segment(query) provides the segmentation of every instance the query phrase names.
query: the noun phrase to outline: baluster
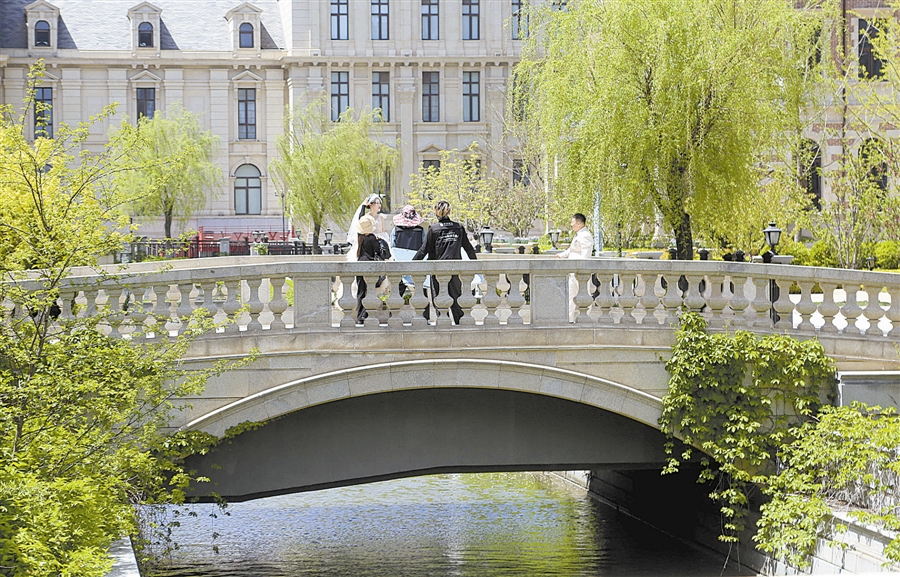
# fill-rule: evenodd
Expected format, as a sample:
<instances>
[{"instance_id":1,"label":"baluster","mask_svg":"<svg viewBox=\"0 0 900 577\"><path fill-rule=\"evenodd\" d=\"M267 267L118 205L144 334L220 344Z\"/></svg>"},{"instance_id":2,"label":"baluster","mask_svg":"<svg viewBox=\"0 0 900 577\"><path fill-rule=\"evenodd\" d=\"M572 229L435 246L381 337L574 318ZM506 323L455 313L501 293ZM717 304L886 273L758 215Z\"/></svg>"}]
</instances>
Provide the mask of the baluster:
<instances>
[{"instance_id":1,"label":"baluster","mask_svg":"<svg viewBox=\"0 0 900 577\"><path fill-rule=\"evenodd\" d=\"M250 320L247 326L248 331L262 330L262 325L259 320L260 313L264 310L264 305L259 296L259 290L262 283L262 278L245 279L249 289L248 309L250 316Z\"/></svg>"},{"instance_id":2,"label":"baluster","mask_svg":"<svg viewBox=\"0 0 900 577\"><path fill-rule=\"evenodd\" d=\"M836 315L840 312L840 308L835 302L834 295L837 285L835 284L824 283L820 282L819 285L823 292L823 301L818 307L818 311L823 318L824 325L819 330L826 333L837 333L838 329L834 322Z\"/></svg>"},{"instance_id":3,"label":"baluster","mask_svg":"<svg viewBox=\"0 0 900 577\"><path fill-rule=\"evenodd\" d=\"M409 307L412 308L412 315L411 322L413 327L427 327L427 321L424 316L424 311L429 302L428 298L425 295L425 290L424 285L427 275L417 275L412 278L416 287L409 301Z\"/></svg>"},{"instance_id":4,"label":"baluster","mask_svg":"<svg viewBox=\"0 0 900 577\"><path fill-rule=\"evenodd\" d=\"M205 280L200 283L200 288L202 295L202 301L199 306L205 310L209 316L210 319L215 319L220 309L219 303L215 299L218 286L216 281L212 280Z\"/></svg>"},{"instance_id":5,"label":"baluster","mask_svg":"<svg viewBox=\"0 0 900 577\"><path fill-rule=\"evenodd\" d=\"M520 314L521 307L525 306L525 299L520 290L520 280L524 277L518 273L507 276L510 286L507 299L511 312L510 316L507 320L507 325L521 325L525 322Z\"/></svg>"},{"instance_id":6,"label":"baluster","mask_svg":"<svg viewBox=\"0 0 900 577\"><path fill-rule=\"evenodd\" d=\"M656 310L660 303L662 294L660 283L661 275L642 274L638 276L640 280L639 285L641 291L639 305L644 314L640 322L642 324L659 325L659 320L656 316ZM656 294L659 289L660 294Z\"/></svg>"},{"instance_id":7,"label":"baluster","mask_svg":"<svg viewBox=\"0 0 900 577\"><path fill-rule=\"evenodd\" d=\"M680 276L673 272L666 277L662 277L661 284L665 282L665 294L661 300L663 306L664 306L666 314L662 324L672 324L677 323L683 302L683 295L678 282Z\"/></svg>"},{"instance_id":8,"label":"baluster","mask_svg":"<svg viewBox=\"0 0 900 577\"><path fill-rule=\"evenodd\" d=\"M86 305L83 316L86 318L90 318L96 315L98 310L98 300L100 297L99 289L85 289L84 294L86 301Z\"/></svg>"},{"instance_id":9,"label":"baluster","mask_svg":"<svg viewBox=\"0 0 900 577\"><path fill-rule=\"evenodd\" d=\"M168 295L169 285L153 286L153 292L156 299L152 314L153 321L151 329L155 337L167 336L167 326L171 319L171 315L170 304L167 299Z\"/></svg>"},{"instance_id":10,"label":"baluster","mask_svg":"<svg viewBox=\"0 0 900 577\"><path fill-rule=\"evenodd\" d=\"M110 328L109 336L112 338L120 338L125 335L120 332L120 328L123 323L125 318L125 314L121 306L120 300L124 289L120 286L114 286L105 289L107 300L105 306L104 315Z\"/></svg>"},{"instance_id":11,"label":"baluster","mask_svg":"<svg viewBox=\"0 0 900 577\"><path fill-rule=\"evenodd\" d=\"M382 302L376 293L376 289L375 285L379 275L365 275L364 278L367 285L366 294L363 298L362 304L366 311L367 315L363 324L367 329L376 328L380 325L379 312L381 308Z\"/></svg>"},{"instance_id":12,"label":"baluster","mask_svg":"<svg viewBox=\"0 0 900 577\"><path fill-rule=\"evenodd\" d=\"M776 324L777 328L793 330L793 318L794 304L790 299L790 288L793 284L793 280L776 279L775 282L778 289L778 298L772 305L777 314L778 321Z\"/></svg>"},{"instance_id":13,"label":"baluster","mask_svg":"<svg viewBox=\"0 0 900 577\"><path fill-rule=\"evenodd\" d=\"M687 294L684 303L690 311L700 313L706 304L706 300L700 293L700 283L705 280L703 276L695 275L686 276L686 277L689 284Z\"/></svg>"},{"instance_id":14,"label":"baluster","mask_svg":"<svg viewBox=\"0 0 900 577\"><path fill-rule=\"evenodd\" d=\"M859 288L859 284L850 284L844 283L843 286L846 296L846 303L841 309L841 313L847 320L847 325L843 332L849 334L860 334L861 331L856 327L856 320L862 313L862 309L857 303L857 291Z\"/></svg>"},{"instance_id":15,"label":"baluster","mask_svg":"<svg viewBox=\"0 0 900 577\"><path fill-rule=\"evenodd\" d=\"M801 296L800 301L796 304L796 309L801 319L797 329L802 331L809 330L816 330L810 318L817 308L816 304L812 301L811 292L815 283L812 281L797 281L801 291Z\"/></svg>"},{"instance_id":16,"label":"baluster","mask_svg":"<svg viewBox=\"0 0 900 577\"><path fill-rule=\"evenodd\" d=\"M78 294L78 291L70 289L64 289L60 291L59 303L60 313L58 319L61 325L70 322L76 318L74 307L75 305L75 300Z\"/></svg>"},{"instance_id":17,"label":"baluster","mask_svg":"<svg viewBox=\"0 0 900 577\"><path fill-rule=\"evenodd\" d=\"M884 315L885 311L881 306L879 302L879 294L881 291L881 286L872 286L866 285L865 290L868 296L868 304L862 312L869 323L869 327L866 331L866 335L873 334L880 336L883 335L883 331L878 327L879 322Z\"/></svg>"},{"instance_id":18,"label":"baluster","mask_svg":"<svg viewBox=\"0 0 900 577\"><path fill-rule=\"evenodd\" d=\"M753 327L763 327L768 328L772 327L772 321L770 313L772 305L767 293L770 283L769 279L761 278L754 278L752 279L755 290L755 295L753 300L750 304L752 309L756 312L756 316L751 325Z\"/></svg>"},{"instance_id":19,"label":"baluster","mask_svg":"<svg viewBox=\"0 0 900 577\"><path fill-rule=\"evenodd\" d=\"M594 304L600 312L596 322L603 324L613 324L615 320L612 316L612 310L616 303L616 299L613 293L614 291L611 284L612 280L612 275L608 273L596 273L597 279L600 284L597 289L599 293L594 300Z\"/></svg>"},{"instance_id":20,"label":"baluster","mask_svg":"<svg viewBox=\"0 0 900 577\"><path fill-rule=\"evenodd\" d=\"M594 322L587 312L593 302L593 298L591 294L593 287L591 283L591 273L585 272L574 272L574 276L578 284L578 290L576 294L570 296L574 305L574 320L570 314L570 323L573 319L576 324L589 324Z\"/></svg>"},{"instance_id":21,"label":"baluster","mask_svg":"<svg viewBox=\"0 0 900 577\"><path fill-rule=\"evenodd\" d=\"M492 327L499 326L500 319L497 314L497 309L501 302L501 298L497 293L497 287L499 276L491 275L485 275L486 287L482 302L485 306L487 314L483 323L485 327Z\"/></svg>"},{"instance_id":22,"label":"baluster","mask_svg":"<svg viewBox=\"0 0 900 577\"><path fill-rule=\"evenodd\" d=\"M222 309L226 315L225 324L225 333L236 333L240 331L239 320L237 313L242 308L240 297L241 284L240 280L232 279L224 281L223 286L226 293L225 301L222 305Z\"/></svg>"},{"instance_id":23,"label":"baluster","mask_svg":"<svg viewBox=\"0 0 900 577\"><path fill-rule=\"evenodd\" d=\"M129 311L129 316L132 322L133 331L131 333L131 339L141 339L145 337L146 332L145 327L145 323L148 316L147 309L149 305L149 301L147 295L148 287L138 287L132 290L128 303Z\"/></svg>"},{"instance_id":24,"label":"baluster","mask_svg":"<svg viewBox=\"0 0 900 577\"><path fill-rule=\"evenodd\" d=\"M391 282L392 288L386 302L388 308L389 316L387 322L388 327L394 329L402 329L405 321L402 317L402 310L405 305L404 299L400 294L399 286L402 281L402 276L398 276L397 282Z\"/></svg>"},{"instance_id":25,"label":"baluster","mask_svg":"<svg viewBox=\"0 0 900 577\"><path fill-rule=\"evenodd\" d=\"M350 327L355 327L356 323L356 300L352 293L352 286L354 277L341 277L342 285L341 297L338 300L338 305L342 312L342 317L340 321L341 328ZM295 293L295 299L298 297Z\"/></svg>"},{"instance_id":26,"label":"baluster","mask_svg":"<svg viewBox=\"0 0 900 577\"><path fill-rule=\"evenodd\" d=\"M177 285L178 295L177 307L175 312L178 325L177 330L183 334L186 330L194 309L193 302L191 295L194 289L194 282L182 282Z\"/></svg>"},{"instance_id":27,"label":"baluster","mask_svg":"<svg viewBox=\"0 0 900 577\"><path fill-rule=\"evenodd\" d=\"M471 281L469 282L462 282L461 295L457 300L457 304L463 309L463 316L460 318L459 325L464 326L474 326L476 323L474 316L472 315L473 309L477 301L471 290ZM470 278L467 274L462 278Z\"/></svg>"},{"instance_id":28,"label":"baluster","mask_svg":"<svg viewBox=\"0 0 900 577\"><path fill-rule=\"evenodd\" d=\"M288 303L285 297L285 293L287 284L285 277L271 277L270 283L274 292L274 296L269 303L268 307L274 317L270 324L270 330L282 330L286 328L283 315L287 309Z\"/></svg>"},{"instance_id":29,"label":"baluster","mask_svg":"<svg viewBox=\"0 0 900 577\"><path fill-rule=\"evenodd\" d=\"M636 324L636 320L634 314L634 309L640 299L635 295L635 280L636 278L634 274L622 274L620 277L620 283L617 290L619 296L618 301L623 313L620 323L629 325Z\"/></svg>"},{"instance_id":30,"label":"baluster","mask_svg":"<svg viewBox=\"0 0 900 577\"><path fill-rule=\"evenodd\" d=\"M750 303L749 299L745 296L747 279L746 277L729 277L730 284L729 285L731 296L728 303L728 307L731 313L727 320L736 327L744 327L748 324L744 314Z\"/></svg>"},{"instance_id":31,"label":"baluster","mask_svg":"<svg viewBox=\"0 0 900 577\"><path fill-rule=\"evenodd\" d=\"M728 300L723 293L723 284L726 278L722 275L709 275L707 278L707 310L705 314L710 327L720 328L725 326L725 316L723 312L728 303Z\"/></svg>"}]
</instances>

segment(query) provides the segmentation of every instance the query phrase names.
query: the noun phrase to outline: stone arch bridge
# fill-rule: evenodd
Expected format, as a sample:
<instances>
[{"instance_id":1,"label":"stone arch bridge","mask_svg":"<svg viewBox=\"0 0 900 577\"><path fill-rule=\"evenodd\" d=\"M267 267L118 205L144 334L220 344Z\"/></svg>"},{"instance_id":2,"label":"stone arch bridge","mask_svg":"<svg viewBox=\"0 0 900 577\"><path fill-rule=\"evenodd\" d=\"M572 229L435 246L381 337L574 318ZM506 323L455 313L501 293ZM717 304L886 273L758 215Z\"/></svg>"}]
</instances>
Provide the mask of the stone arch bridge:
<instances>
[{"instance_id":1,"label":"stone arch bridge","mask_svg":"<svg viewBox=\"0 0 900 577\"><path fill-rule=\"evenodd\" d=\"M742 329L819 339L840 370L843 401L859 399L884 405L895 404L900 333L900 275L768 264L610 259L500 258L475 261L347 263L316 257L239 257L172 262L162 271L157 263L142 263L98 277L84 270L70 278L60 300L65 316L74 312L66 303L76 298L86 312L106 309L112 334L161 340L184 329L183 317L200 306L228 325L195 341L186 361L197 368L224 358L239 358L258 348L255 362L209 381L206 391L173 417L173 426L225 436L228 429L249 421L265 425L226 440L192 465L213 480L209 490L235 500L434 472L647 468L661 464L661 434L656 426L668 380L664 367L674 341L674 322L682 309L701 312L713 330ZM362 303L371 314L362 326L356 324L353 278L363 275L371 288L384 275L393 288L408 273L420 288L428 275L436 275L442 287L456 273L467 289L458 301L465 314L456 326L445 313L430 325L422 315L428 301L419 289L406 301L396 290L371 290ZM570 274L579 280L579 294L567 294ZM445 311L451 300L443 293L434 304ZM577 308L573 323L569 318L570 302Z\"/></svg>"}]
</instances>

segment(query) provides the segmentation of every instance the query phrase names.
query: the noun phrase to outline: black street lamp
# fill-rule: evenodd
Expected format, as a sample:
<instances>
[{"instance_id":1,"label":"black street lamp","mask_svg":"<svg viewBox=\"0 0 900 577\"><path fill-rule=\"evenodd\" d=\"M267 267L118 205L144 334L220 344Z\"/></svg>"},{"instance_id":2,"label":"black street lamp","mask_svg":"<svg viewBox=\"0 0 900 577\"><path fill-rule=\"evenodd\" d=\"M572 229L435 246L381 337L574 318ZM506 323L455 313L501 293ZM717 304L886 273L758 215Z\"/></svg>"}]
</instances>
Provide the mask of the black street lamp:
<instances>
[{"instance_id":1,"label":"black street lamp","mask_svg":"<svg viewBox=\"0 0 900 577\"><path fill-rule=\"evenodd\" d=\"M490 229L489 225L485 225L479 234L480 240L482 245L487 253L492 253L492 240L494 235L494 231Z\"/></svg>"},{"instance_id":2,"label":"black street lamp","mask_svg":"<svg viewBox=\"0 0 900 577\"><path fill-rule=\"evenodd\" d=\"M771 250L772 255L776 255L776 247L780 240L782 230L777 227L774 222L770 222L768 226L763 231L765 239ZM770 301L772 304L770 310L770 317L775 324L781 319L775 309L774 304L780 296L780 291L774 279L770 279L769 285Z\"/></svg>"},{"instance_id":3,"label":"black street lamp","mask_svg":"<svg viewBox=\"0 0 900 577\"><path fill-rule=\"evenodd\" d=\"M333 231L332 231L329 226L324 232L324 236L325 242L326 245L330 245L333 237Z\"/></svg>"},{"instance_id":4,"label":"black street lamp","mask_svg":"<svg viewBox=\"0 0 900 577\"><path fill-rule=\"evenodd\" d=\"M549 233L550 239L553 249L557 249L557 245L561 233L560 229L550 230Z\"/></svg>"},{"instance_id":5,"label":"black street lamp","mask_svg":"<svg viewBox=\"0 0 900 577\"><path fill-rule=\"evenodd\" d=\"M868 270L872 271L874 269L875 263L876 260L874 256L871 255L866 258L866 262Z\"/></svg>"}]
</instances>

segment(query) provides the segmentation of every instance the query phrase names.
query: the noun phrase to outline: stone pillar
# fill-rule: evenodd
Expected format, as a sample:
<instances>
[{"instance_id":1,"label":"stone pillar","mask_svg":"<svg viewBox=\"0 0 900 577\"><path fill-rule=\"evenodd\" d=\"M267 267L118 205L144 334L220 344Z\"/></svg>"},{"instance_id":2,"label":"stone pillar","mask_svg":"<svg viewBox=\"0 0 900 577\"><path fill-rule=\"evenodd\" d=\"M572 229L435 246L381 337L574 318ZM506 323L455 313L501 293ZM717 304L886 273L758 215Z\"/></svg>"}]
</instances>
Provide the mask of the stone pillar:
<instances>
[{"instance_id":1,"label":"stone pillar","mask_svg":"<svg viewBox=\"0 0 900 577\"><path fill-rule=\"evenodd\" d=\"M399 190L394 193L393 206L397 207L402 205L409 191L410 186L410 175L416 172L417 155L413 132L413 127L416 111L417 78L412 74L419 68L407 67L399 68L401 76L397 83L397 101L395 108L400 125L400 171Z\"/></svg>"},{"instance_id":2,"label":"stone pillar","mask_svg":"<svg viewBox=\"0 0 900 577\"><path fill-rule=\"evenodd\" d=\"M209 69L209 107L208 112L211 129L219 140L219 152L217 156L224 179L224 194L220 195L217 199L208 201L207 209L213 214L220 213L228 216L233 212L232 185L230 170L231 159L229 155L230 133L230 116L231 104L229 100L230 92L229 69Z\"/></svg>"},{"instance_id":3,"label":"stone pillar","mask_svg":"<svg viewBox=\"0 0 900 577\"><path fill-rule=\"evenodd\" d=\"M164 88L165 94L165 110L168 112L172 106L177 103L185 108L184 95L184 91L183 70L179 68L165 68Z\"/></svg>"},{"instance_id":4,"label":"stone pillar","mask_svg":"<svg viewBox=\"0 0 900 577\"><path fill-rule=\"evenodd\" d=\"M65 68L61 70L60 93L55 99L53 115L55 128L58 128L60 122L65 122L70 125L74 126L85 120L82 109L82 85L80 68Z\"/></svg>"},{"instance_id":5,"label":"stone pillar","mask_svg":"<svg viewBox=\"0 0 900 577\"><path fill-rule=\"evenodd\" d=\"M118 103L116 114L109 118L106 128L120 124L124 117L128 116L134 121L136 116L133 103L128 90L127 71L124 69L113 68L108 70L107 76L108 80L109 103Z\"/></svg>"}]
</instances>

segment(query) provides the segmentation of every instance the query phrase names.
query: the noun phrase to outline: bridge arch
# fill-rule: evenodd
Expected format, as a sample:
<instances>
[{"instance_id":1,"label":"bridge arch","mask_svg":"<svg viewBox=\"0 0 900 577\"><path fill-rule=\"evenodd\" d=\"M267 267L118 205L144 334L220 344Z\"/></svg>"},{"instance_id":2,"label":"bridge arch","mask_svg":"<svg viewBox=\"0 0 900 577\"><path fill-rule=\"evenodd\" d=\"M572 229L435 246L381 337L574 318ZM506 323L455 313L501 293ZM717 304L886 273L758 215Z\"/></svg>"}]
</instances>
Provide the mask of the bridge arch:
<instances>
[{"instance_id":1,"label":"bridge arch","mask_svg":"<svg viewBox=\"0 0 900 577\"><path fill-rule=\"evenodd\" d=\"M640 390L606 379L569 370L528 363L494 360L470 359L431 359L381 363L330 372L291 381L243 398L196 418L181 428L188 430L200 430L222 438L229 428L245 422L264 422L309 407L364 395L430 388L483 388L536 394L564 399L608 411L657 429L662 407L660 399Z\"/></svg>"},{"instance_id":2,"label":"bridge arch","mask_svg":"<svg viewBox=\"0 0 900 577\"><path fill-rule=\"evenodd\" d=\"M230 405L188 424L190 428L214 432L245 421L265 421L264 425L226 439L207 455L192 457L187 465L212 482L198 488L198 498L212 492L233 501L431 473L659 467L664 462L662 434L658 431L659 399L613 382L573 372L522 363L459 359L392 363L340 371L315 378L297 380Z\"/></svg>"}]
</instances>

